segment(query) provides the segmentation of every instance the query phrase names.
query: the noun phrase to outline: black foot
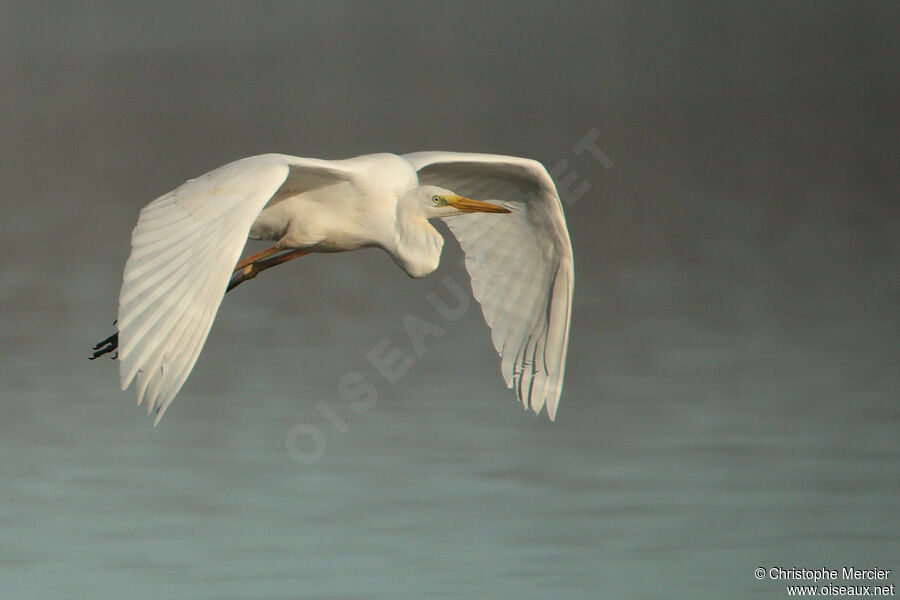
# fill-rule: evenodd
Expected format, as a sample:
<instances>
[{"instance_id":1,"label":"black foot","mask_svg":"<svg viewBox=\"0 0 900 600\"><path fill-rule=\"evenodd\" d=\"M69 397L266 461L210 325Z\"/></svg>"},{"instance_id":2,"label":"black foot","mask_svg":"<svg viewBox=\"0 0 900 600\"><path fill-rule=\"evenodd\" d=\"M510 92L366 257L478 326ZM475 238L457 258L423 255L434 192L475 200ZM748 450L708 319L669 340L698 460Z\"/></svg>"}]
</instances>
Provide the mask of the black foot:
<instances>
[{"instance_id":1,"label":"black foot","mask_svg":"<svg viewBox=\"0 0 900 600\"><path fill-rule=\"evenodd\" d=\"M93 360L108 353L115 351L118 346L118 332L116 332L92 347L93 352L89 359L89 360ZM117 358L118 354L116 351L116 354L111 357L113 359ZM114 326L116 323L114 320Z\"/></svg>"}]
</instances>

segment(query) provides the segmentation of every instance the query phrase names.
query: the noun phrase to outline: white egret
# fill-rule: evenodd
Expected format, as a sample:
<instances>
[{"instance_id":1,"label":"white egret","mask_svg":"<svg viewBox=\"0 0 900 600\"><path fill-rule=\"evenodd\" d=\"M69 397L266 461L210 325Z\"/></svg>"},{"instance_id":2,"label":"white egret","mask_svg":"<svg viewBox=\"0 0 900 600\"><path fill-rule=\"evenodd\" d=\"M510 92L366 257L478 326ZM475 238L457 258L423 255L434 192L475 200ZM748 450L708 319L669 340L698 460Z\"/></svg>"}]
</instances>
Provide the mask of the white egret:
<instances>
[{"instance_id":1,"label":"white egret","mask_svg":"<svg viewBox=\"0 0 900 600\"><path fill-rule=\"evenodd\" d=\"M116 349L122 390L134 382L139 406L143 401L157 424L197 361L224 293L264 270L309 253L346 251L367 247L380 247L414 279L437 269L444 240L428 219L442 218L461 244L474 295L492 332L492 341L501 358L501 374L526 407L555 419L565 368L574 278L572 249L560 201L551 177L538 161L509 156L446 152L421 152L406 155L376 154L335 161L269 154L240 159L189 181L145 206L133 231L118 304L117 332L94 347L94 358ZM247 239L276 241L272 247L238 261Z\"/></svg>"}]
</instances>

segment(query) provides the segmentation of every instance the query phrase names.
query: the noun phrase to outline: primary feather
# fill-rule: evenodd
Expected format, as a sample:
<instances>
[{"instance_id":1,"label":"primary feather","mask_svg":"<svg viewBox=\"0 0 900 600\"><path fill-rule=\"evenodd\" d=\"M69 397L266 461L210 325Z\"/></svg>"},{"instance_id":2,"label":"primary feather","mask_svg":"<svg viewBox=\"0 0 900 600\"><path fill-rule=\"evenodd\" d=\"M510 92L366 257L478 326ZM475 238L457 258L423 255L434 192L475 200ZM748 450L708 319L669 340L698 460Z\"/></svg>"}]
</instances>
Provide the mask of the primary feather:
<instances>
[{"instance_id":1,"label":"primary feather","mask_svg":"<svg viewBox=\"0 0 900 600\"><path fill-rule=\"evenodd\" d=\"M465 196L502 201L513 213L499 220L478 212L445 219L448 227L460 242L472 283L473 294L481 305L485 320L491 329L494 347L502 357L501 372L507 386L514 388L521 403L539 413L545 406L550 419L555 419L564 376L574 281L573 254L560 201L552 180L543 165L533 160L497 155L445 152L421 152L403 156L417 169L420 182L449 188Z\"/></svg>"},{"instance_id":2,"label":"primary feather","mask_svg":"<svg viewBox=\"0 0 900 600\"><path fill-rule=\"evenodd\" d=\"M235 265L246 242L249 230L266 204L286 181L299 191L347 179L348 175L329 162L276 155L262 155L233 162L190 181L152 202L142 210L132 236L132 251L126 264L119 301L119 371L122 390L135 381L138 405L146 401L148 413L154 412L157 423L191 371L206 339Z\"/></svg>"}]
</instances>

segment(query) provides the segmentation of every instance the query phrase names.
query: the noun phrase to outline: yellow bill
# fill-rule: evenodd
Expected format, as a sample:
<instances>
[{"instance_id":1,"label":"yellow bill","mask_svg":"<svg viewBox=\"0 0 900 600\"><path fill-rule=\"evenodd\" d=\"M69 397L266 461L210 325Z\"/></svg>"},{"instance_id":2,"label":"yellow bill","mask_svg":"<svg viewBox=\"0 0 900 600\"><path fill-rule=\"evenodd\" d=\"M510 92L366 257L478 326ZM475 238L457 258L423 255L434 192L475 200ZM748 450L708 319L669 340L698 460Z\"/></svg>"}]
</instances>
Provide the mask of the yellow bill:
<instances>
[{"instance_id":1,"label":"yellow bill","mask_svg":"<svg viewBox=\"0 0 900 600\"><path fill-rule=\"evenodd\" d=\"M447 204L455 208L461 212L467 213L471 212L494 213L510 213L511 211L507 208L486 202L466 198L459 196L446 196Z\"/></svg>"}]
</instances>

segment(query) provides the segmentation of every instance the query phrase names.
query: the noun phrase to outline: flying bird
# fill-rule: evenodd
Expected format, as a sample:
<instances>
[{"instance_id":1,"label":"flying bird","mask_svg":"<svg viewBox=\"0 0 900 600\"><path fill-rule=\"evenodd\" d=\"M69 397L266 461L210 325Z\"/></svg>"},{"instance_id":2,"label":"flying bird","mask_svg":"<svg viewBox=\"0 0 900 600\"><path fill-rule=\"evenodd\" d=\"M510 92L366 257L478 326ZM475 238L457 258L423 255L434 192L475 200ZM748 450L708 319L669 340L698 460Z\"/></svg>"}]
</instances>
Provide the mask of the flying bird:
<instances>
[{"instance_id":1,"label":"flying bird","mask_svg":"<svg viewBox=\"0 0 900 600\"><path fill-rule=\"evenodd\" d=\"M554 421L564 377L574 280L573 255L562 206L553 181L541 163L525 158L486 154L446 152L419 152L405 155L374 154L341 160L324 160L269 153L237 160L189 181L143 207L133 232L118 303L117 332L94 346L92 359L116 350L122 390L134 382L139 406L144 403L157 424L194 367L225 293L270 268L311 253L346 251L370 247L382 248L411 278L423 277L437 269L445 239L429 221L442 218L461 245L472 286L500 357L502 377L525 407L539 414L543 408ZM274 241L271 247L241 259L246 239Z\"/></svg>"}]
</instances>

